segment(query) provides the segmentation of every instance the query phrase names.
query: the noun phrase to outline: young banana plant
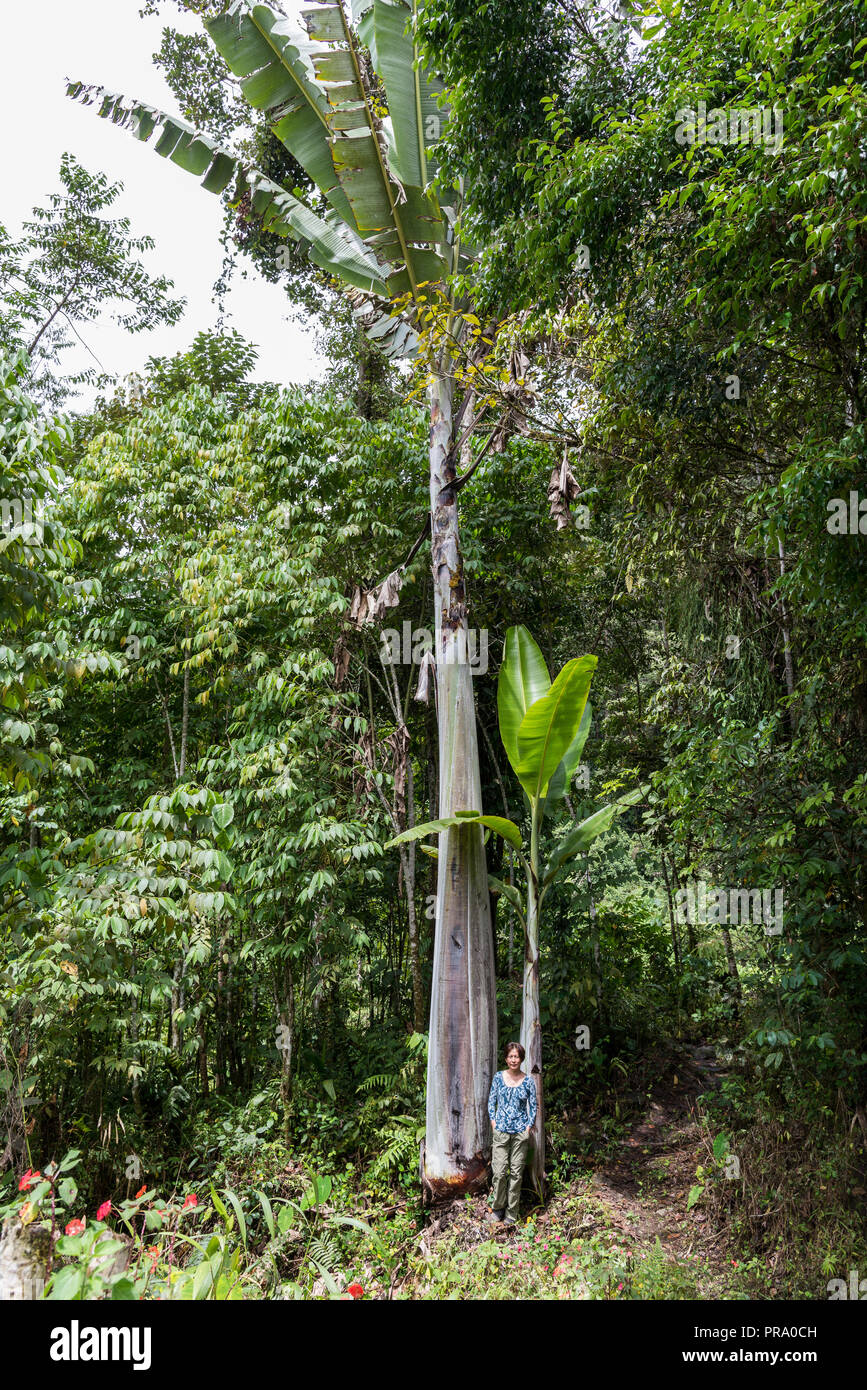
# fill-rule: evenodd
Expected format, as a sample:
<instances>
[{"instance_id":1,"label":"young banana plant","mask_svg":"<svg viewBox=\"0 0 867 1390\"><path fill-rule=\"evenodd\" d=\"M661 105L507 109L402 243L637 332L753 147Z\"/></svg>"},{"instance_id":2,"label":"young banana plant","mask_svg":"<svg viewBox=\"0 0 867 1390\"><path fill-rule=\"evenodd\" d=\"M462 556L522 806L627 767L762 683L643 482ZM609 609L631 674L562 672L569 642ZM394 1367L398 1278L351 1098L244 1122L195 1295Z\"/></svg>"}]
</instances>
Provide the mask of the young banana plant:
<instances>
[{"instance_id":1,"label":"young banana plant","mask_svg":"<svg viewBox=\"0 0 867 1390\"><path fill-rule=\"evenodd\" d=\"M545 816L566 797L588 736L592 714L588 696L597 658L590 655L568 661L552 683L542 652L525 626L508 629L498 683L498 714L501 739L509 761L525 793L530 819L530 846L526 846L518 826L507 818L483 814L471 807L414 828L392 839L385 848L439 831L441 836L456 826L477 824L501 836L516 852L526 878L525 904L516 888L490 877L490 890L503 894L518 911L523 923L525 939L521 1040L525 1050L525 1070L534 1080L537 1092L537 1113L531 1136L530 1175L540 1196L544 1185L544 1108L539 988L539 928L541 909L549 889L577 855L587 851L595 839L609 829L618 813L641 798L639 789L599 809L567 832L543 863L540 837Z\"/></svg>"},{"instance_id":2,"label":"young banana plant","mask_svg":"<svg viewBox=\"0 0 867 1390\"><path fill-rule=\"evenodd\" d=\"M459 191L435 188L435 149L447 122L438 81L424 69L413 35L413 19L421 0L351 0L351 20L341 0L313 0L300 11L307 33L266 5L234 0L219 14L202 22L240 86L243 95L304 169L316 190L316 209L200 129L148 105L75 81L68 94L85 104L98 103L99 114L147 141L157 132L156 152L200 178L205 189L249 205L267 231L307 244L312 261L344 286L367 333L388 356L414 355L432 284L451 309L443 345L430 349L427 361L430 419L429 479L439 735L439 806L445 815L480 801L478 742L470 666L466 660L468 621L463 559L458 528L458 484L452 351L465 326L449 288L454 271L468 271L474 255L459 236ZM486 1083L496 1059L496 1002L490 914L482 830L464 823L450 831L438 871L435 953L431 1010L424 1179L432 1198L459 1194L484 1180L490 1146ZM386 99L369 78L366 48Z\"/></svg>"}]
</instances>

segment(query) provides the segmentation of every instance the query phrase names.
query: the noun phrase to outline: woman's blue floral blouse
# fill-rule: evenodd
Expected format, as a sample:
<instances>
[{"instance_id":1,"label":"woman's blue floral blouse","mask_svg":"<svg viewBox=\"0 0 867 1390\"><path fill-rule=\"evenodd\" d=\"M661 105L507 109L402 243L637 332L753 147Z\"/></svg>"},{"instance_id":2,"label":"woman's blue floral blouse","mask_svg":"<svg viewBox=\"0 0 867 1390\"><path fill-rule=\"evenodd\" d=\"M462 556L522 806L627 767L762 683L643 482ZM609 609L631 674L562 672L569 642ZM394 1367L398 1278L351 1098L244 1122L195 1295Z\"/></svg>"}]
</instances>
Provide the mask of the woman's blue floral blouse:
<instances>
[{"instance_id":1,"label":"woman's blue floral blouse","mask_svg":"<svg viewBox=\"0 0 867 1390\"><path fill-rule=\"evenodd\" d=\"M537 1109L536 1088L532 1079L526 1076L516 1086L511 1086L503 1080L502 1072L496 1072L490 1090L488 1105L489 1117L499 1132L509 1134L517 1134L532 1126L535 1121Z\"/></svg>"}]
</instances>

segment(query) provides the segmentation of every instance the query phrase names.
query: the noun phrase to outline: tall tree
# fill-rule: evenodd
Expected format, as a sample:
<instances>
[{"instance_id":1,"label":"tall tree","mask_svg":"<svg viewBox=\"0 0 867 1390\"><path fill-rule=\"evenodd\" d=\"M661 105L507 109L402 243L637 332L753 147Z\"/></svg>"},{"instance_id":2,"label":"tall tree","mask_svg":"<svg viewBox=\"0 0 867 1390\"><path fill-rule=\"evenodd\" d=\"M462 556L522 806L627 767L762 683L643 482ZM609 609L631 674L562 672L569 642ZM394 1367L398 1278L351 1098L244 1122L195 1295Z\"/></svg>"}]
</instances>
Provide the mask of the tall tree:
<instances>
[{"instance_id":1,"label":"tall tree","mask_svg":"<svg viewBox=\"0 0 867 1390\"><path fill-rule=\"evenodd\" d=\"M439 101L441 86L422 66L411 29L416 6L400 0L351 0L355 34L341 3L322 1L302 12L307 39L268 7L236 0L222 13L203 22L253 109L263 112L273 132L308 174L328 206L321 216L290 191L208 135L163 111L76 82L69 94L87 104L98 100L101 114L146 140L159 128L157 151L198 176L208 190L221 194L234 179L233 204L247 204L268 230L309 244L312 261L348 288L362 326L389 357L423 353L430 409L429 474L439 735L439 814L481 807L481 781L471 673L467 660L468 608L458 522L458 427L468 439L475 424L472 392L455 408L456 358L467 330L451 278L469 268L472 258L459 233L461 198L457 188L441 195L432 187L437 167L432 156L447 117ZM482 829L469 825L443 832L439 854L424 1165L426 1187L433 1197L458 1193L484 1182L490 1141L485 1099L496 1058L496 1015L492 934ZM444 330L433 347L419 335L433 302L444 312ZM400 585L399 571L377 598L386 602Z\"/></svg>"}]
</instances>

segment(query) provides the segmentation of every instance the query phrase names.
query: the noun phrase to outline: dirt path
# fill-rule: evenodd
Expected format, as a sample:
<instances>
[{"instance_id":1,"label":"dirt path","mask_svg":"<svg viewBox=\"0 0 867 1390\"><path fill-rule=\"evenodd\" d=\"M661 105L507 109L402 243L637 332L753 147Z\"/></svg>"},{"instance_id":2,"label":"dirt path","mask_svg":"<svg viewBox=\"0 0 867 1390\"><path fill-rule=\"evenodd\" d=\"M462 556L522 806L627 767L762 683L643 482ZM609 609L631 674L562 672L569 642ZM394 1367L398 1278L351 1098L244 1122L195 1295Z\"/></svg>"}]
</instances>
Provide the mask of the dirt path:
<instances>
[{"instance_id":1,"label":"dirt path","mask_svg":"<svg viewBox=\"0 0 867 1390\"><path fill-rule=\"evenodd\" d=\"M648 1269L652 1257L664 1286L681 1292L636 1292L633 1296L718 1298L731 1288L738 1255L726 1228L719 1229L700 1203L687 1211L687 1200L699 1164L708 1165L706 1142L695 1111L698 1098L719 1086L724 1070L710 1047L679 1045L655 1058L655 1079L647 1094L631 1094L635 1116L612 1156L600 1162L591 1173L560 1188L542 1210L531 1214L535 1240L544 1241L546 1232L585 1250L592 1244L597 1262L631 1270ZM470 1251L491 1240L526 1250L523 1229L486 1225L487 1198L463 1199L431 1216L419 1244L426 1259L435 1259L457 1249ZM569 1296L597 1297L586 1284ZM592 1133L593 1123L575 1126L578 1133ZM534 1296L556 1296L541 1289Z\"/></svg>"},{"instance_id":2,"label":"dirt path","mask_svg":"<svg viewBox=\"0 0 867 1390\"><path fill-rule=\"evenodd\" d=\"M718 1087L724 1071L710 1047L686 1047L672 1053L661 1068L643 1112L619 1146L619 1153L594 1172L588 1191L601 1205L610 1223L637 1251L655 1245L657 1238L667 1257L681 1261L699 1255L711 1265L729 1265L735 1257L726 1229L717 1230L700 1205L687 1211L687 1196L696 1179L697 1165L709 1161L694 1107L699 1096Z\"/></svg>"}]
</instances>

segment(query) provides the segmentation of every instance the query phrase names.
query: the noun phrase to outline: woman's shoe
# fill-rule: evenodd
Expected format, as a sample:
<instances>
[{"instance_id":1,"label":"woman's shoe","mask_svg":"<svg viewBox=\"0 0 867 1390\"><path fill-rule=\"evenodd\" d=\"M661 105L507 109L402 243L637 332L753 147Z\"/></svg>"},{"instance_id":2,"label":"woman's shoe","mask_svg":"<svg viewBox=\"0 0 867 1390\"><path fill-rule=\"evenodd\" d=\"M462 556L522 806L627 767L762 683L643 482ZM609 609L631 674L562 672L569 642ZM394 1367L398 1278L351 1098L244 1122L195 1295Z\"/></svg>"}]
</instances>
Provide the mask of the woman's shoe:
<instances>
[{"instance_id":1,"label":"woman's shoe","mask_svg":"<svg viewBox=\"0 0 867 1390\"><path fill-rule=\"evenodd\" d=\"M505 1209L497 1210L493 1209L486 1214L485 1221L492 1223L502 1223L505 1213Z\"/></svg>"}]
</instances>

